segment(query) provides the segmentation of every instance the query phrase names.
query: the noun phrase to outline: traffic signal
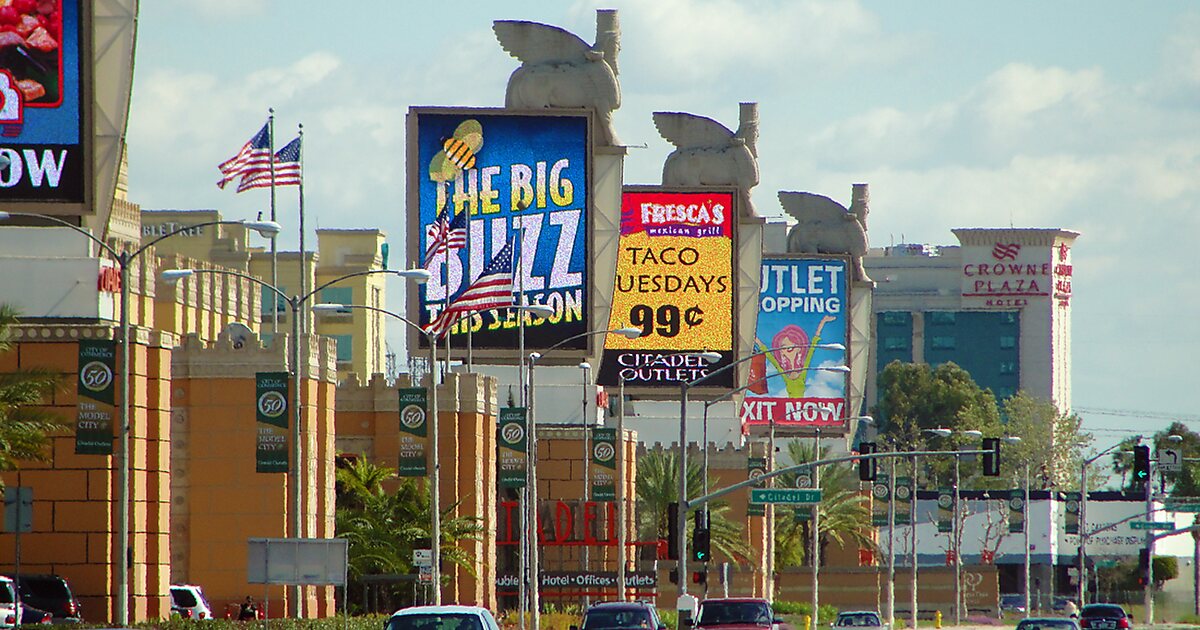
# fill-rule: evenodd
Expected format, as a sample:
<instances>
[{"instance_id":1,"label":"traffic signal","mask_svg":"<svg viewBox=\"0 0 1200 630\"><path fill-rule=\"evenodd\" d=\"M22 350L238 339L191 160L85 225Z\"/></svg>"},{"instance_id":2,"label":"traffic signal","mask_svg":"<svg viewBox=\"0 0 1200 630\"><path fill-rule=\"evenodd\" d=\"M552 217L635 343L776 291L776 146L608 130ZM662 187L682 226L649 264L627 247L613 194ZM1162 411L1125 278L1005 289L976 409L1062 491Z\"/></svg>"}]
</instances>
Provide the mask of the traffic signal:
<instances>
[{"instance_id":1,"label":"traffic signal","mask_svg":"<svg viewBox=\"0 0 1200 630\"><path fill-rule=\"evenodd\" d=\"M1000 446L1001 442L1000 438L992 437L982 439L982 448L986 451L983 455L982 461L983 475L995 477L1000 475Z\"/></svg>"},{"instance_id":2,"label":"traffic signal","mask_svg":"<svg viewBox=\"0 0 1200 630\"><path fill-rule=\"evenodd\" d=\"M1137 574L1138 585L1144 586L1149 583L1150 551L1146 548L1139 549L1139 557L1136 576Z\"/></svg>"},{"instance_id":3,"label":"traffic signal","mask_svg":"<svg viewBox=\"0 0 1200 630\"><path fill-rule=\"evenodd\" d=\"M1138 445L1134 446L1134 458L1133 477L1134 481L1139 483L1148 481L1150 476L1149 445Z\"/></svg>"},{"instance_id":4,"label":"traffic signal","mask_svg":"<svg viewBox=\"0 0 1200 630\"><path fill-rule=\"evenodd\" d=\"M875 481L877 474L876 460L872 458L858 459L858 473L861 481ZM878 452L876 443L870 442L861 442L858 450L861 455L866 455Z\"/></svg>"},{"instance_id":5,"label":"traffic signal","mask_svg":"<svg viewBox=\"0 0 1200 630\"><path fill-rule=\"evenodd\" d=\"M711 558L711 539L707 521L707 510L698 510L695 514L695 527L693 532L692 549L692 560L701 563L708 562Z\"/></svg>"},{"instance_id":6,"label":"traffic signal","mask_svg":"<svg viewBox=\"0 0 1200 630\"><path fill-rule=\"evenodd\" d=\"M668 505L667 515L668 525L667 548L667 560L679 560L678 549L679 541L678 537L679 511L679 502L670 502Z\"/></svg>"},{"instance_id":7,"label":"traffic signal","mask_svg":"<svg viewBox=\"0 0 1200 630\"><path fill-rule=\"evenodd\" d=\"M679 584L678 579L679 575L678 573L678 569L670 569L669 574L669 579L670 583L675 584Z\"/></svg>"},{"instance_id":8,"label":"traffic signal","mask_svg":"<svg viewBox=\"0 0 1200 630\"><path fill-rule=\"evenodd\" d=\"M704 585L707 581L707 569L695 571L692 574L692 582L696 584Z\"/></svg>"}]
</instances>

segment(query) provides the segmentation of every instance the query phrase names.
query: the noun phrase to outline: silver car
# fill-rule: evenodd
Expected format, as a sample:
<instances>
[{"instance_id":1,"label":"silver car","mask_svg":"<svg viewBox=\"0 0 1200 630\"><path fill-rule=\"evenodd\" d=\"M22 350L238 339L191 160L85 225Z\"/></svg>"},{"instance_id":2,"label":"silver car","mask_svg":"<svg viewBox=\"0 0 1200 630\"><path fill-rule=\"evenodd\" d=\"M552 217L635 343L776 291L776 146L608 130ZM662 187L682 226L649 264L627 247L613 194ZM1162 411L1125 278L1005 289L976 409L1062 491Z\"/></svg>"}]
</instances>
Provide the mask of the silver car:
<instances>
[{"instance_id":1,"label":"silver car","mask_svg":"<svg viewBox=\"0 0 1200 630\"><path fill-rule=\"evenodd\" d=\"M868 630L884 630L888 628L882 621L878 613L871 611L846 611L839 613L837 618L831 625L836 628L860 628Z\"/></svg>"}]
</instances>

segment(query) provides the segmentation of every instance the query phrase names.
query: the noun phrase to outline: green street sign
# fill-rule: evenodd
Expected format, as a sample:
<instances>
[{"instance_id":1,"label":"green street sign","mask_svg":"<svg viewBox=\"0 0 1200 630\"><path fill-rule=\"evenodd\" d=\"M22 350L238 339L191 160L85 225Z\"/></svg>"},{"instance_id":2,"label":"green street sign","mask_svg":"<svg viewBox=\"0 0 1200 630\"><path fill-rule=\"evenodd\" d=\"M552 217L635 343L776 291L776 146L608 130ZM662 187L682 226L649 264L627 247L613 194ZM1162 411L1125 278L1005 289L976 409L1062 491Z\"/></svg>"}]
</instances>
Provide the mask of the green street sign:
<instances>
[{"instance_id":1,"label":"green street sign","mask_svg":"<svg viewBox=\"0 0 1200 630\"><path fill-rule=\"evenodd\" d=\"M821 502L821 489L752 488L750 499L751 504L777 504L810 505Z\"/></svg>"},{"instance_id":2,"label":"green street sign","mask_svg":"<svg viewBox=\"0 0 1200 630\"><path fill-rule=\"evenodd\" d=\"M1166 510L1170 511L1195 513L1200 511L1200 503L1175 503L1168 501L1164 506Z\"/></svg>"},{"instance_id":3,"label":"green street sign","mask_svg":"<svg viewBox=\"0 0 1200 630\"><path fill-rule=\"evenodd\" d=\"M1171 530L1175 528L1174 522L1159 522L1133 521L1130 523L1131 529L1138 530Z\"/></svg>"}]
</instances>

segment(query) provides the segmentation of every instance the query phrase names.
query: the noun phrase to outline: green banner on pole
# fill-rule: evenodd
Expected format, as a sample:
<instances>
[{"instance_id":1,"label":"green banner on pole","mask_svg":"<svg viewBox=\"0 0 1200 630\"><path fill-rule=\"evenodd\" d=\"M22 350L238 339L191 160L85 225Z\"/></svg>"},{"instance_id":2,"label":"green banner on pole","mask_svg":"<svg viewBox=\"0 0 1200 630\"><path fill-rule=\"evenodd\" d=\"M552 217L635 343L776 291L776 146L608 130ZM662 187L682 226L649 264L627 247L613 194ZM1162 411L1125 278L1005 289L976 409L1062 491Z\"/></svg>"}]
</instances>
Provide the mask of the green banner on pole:
<instances>
[{"instance_id":1,"label":"green banner on pole","mask_svg":"<svg viewBox=\"0 0 1200 630\"><path fill-rule=\"evenodd\" d=\"M952 522L954 505L953 492L952 488L940 488L938 492L938 516L937 527L939 533L949 533L953 531L953 526Z\"/></svg>"},{"instance_id":2,"label":"green banner on pole","mask_svg":"<svg viewBox=\"0 0 1200 630\"><path fill-rule=\"evenodd\" d=\"M1009 495L1008 504L1009 510L1008 529L1009 533L1024 533L1026 515L1025 490L1011 490Z\"/></svg>"},{"instance_id":3,"label":"green banner on pole","mask_svg":"<svg viewBox=\"0 0 1200 630\"><path fill-rule=\"evenodd\" d=\"M113 455L115 408L115 340L79 340L78 346L77 416L75 454Z\"/></svg>"},{"instance_id":4,"label":"green banner on pole","mask_svg":"<svg viewBox=\"0 0 1200 630\"><path fill-rule=\"evenodd\" d=\"M615 481L617 437L615 428L596 427L592 429L592 460L593 466L591 499L597 501L614 501L616 497L616 485Z\"/></svg>"},{"instance_id":5,"label":"green banner on pole","mask_svg":"<svg viewBox=\"0 0 1200 630\"><path fill-rule=\"evenodd\" d=\"M1079 534L1079 525L1080 507L1082 496L1080 492L1067 492L1065 498L1065 533L1070 534Z\"/></svg>"},{"instance_id":6,"label":"green banner on pole","mask_svg":"<svg viewBox=\"0 0 1200 630\"><path fill-rule=\"evenodd\" d=\"M911 524L912 497L913 493L912 484L912 478L905 476L897 476L894 489L895 513L894 521L896 525L906 525Z\"/></svg>"},{"instance_id":7,"label":"green banner on pole","mask_svg":"<svg viewBox=\"0 0 1200 630\"><path fill-rule=\"evenodd\" d=\"M498 428L498 478L500 486L506 488L526 488L527 460L527 430L526 407L508 407L500 409Z\"/></svg>"},{"instance_id":8,"label":"green banner on pole","mask_svg":"<svg viewBox=\"0 0 1200 630\"><path fill-rule=\"evenodd\" d=\"M882 473L878 473L872 487L872 525L877 527L889 525L888 516L889 506L891 502L891 493L889 487L889 475Z\"/></svg>"},{"instance_id":9,"label":"green banner on pole","mask_svg":"<svg viewBox=\"0 0 1200 630\"><path fill-rule=\"evenodd\" d=\"M766 474L767 464L767 457L747 457L747 469L748 479L759 478ZM765 516L766 512L765 505L750 503L747 506L747 516ZM764 483L762 480L751 487L762 487Z\"/></svg>"},{"instance_id":10,"label":"green banner on pole","mask_svg":"<svg viewBox=\"0 0 1200 630\"><path fill-rule=\"evenodd\" d=\"M426 388L399 388L398 392L399 400L399 434L400 438L397 475L403 477L424 477L428 475L427 392Z\"/></svg>"},{"instance_id":11,"label":"green banner on pole","mask_svg":"<svg viewBox=\"0 0 1200 630\"><path fill-rule=\"evenodd\" d=\"M287 473L289 468L288 446L289 374L285 372L258 372L256 376L256 414L257 428L256 451L256 473Z\"/></svg>"}]
</instances>

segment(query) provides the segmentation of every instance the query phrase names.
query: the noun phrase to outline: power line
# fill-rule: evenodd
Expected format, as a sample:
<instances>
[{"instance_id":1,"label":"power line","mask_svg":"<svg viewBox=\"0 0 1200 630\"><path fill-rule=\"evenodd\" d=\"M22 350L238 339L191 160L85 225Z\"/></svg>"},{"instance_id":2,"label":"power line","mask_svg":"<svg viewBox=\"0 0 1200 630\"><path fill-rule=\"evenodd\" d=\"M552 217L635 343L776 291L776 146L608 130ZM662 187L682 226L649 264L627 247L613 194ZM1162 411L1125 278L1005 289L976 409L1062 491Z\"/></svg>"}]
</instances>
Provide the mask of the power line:
<instances>
[{"instance_id":1,"label":"power line","mask_svg":"<svg viewBox=\"0 0 1200 630\"><path fill-rule=\"evenodd\" d=\"M1185 422L1200 422L1200 415L1187 414L1147 412L1138 410L1130 410L1108 409L1084 407L1074 407L1073 412L1080 413L1102 415L1151 419L1174 420Z\"/></svg>"}]
</instances>

